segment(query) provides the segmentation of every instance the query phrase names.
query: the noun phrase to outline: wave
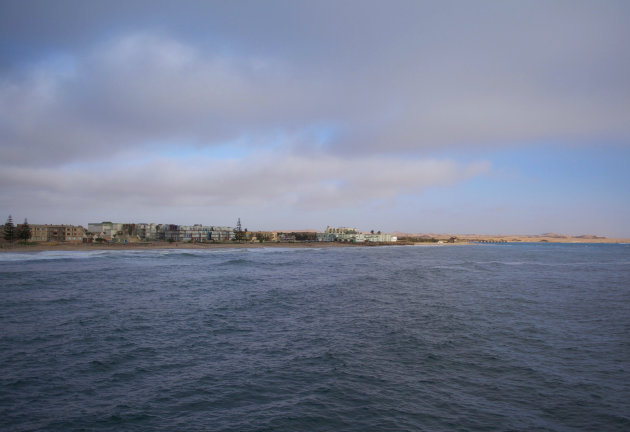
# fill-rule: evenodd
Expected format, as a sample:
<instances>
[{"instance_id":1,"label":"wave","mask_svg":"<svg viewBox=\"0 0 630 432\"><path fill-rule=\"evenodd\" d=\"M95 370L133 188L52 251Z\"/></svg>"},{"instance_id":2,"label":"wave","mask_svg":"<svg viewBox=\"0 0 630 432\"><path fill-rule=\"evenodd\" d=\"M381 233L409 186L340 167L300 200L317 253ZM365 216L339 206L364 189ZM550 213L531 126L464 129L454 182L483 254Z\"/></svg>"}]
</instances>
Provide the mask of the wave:
<instances>
[{"instance_id":1,"label":"wave","mask_svg":"<svg viewBox=\"0 0 630 432\"><path fill-rule=\"evenodd\" d=\"M56 260L79 259L84 259L95 258L105 256L112 251L99 250L95 251L52 251L30 252L4 253L0 253L0 262L36 261L43 260Z\"/></svg>"},{"instance_id":2,"label":"wave","mask_svg":"<svg viewBox=\"0 0 630 432\"><path fill-rule=\"evenodd\" d=\"M104 250L82 251L51 251L29 252L14 252L0 253L0 262L40 261L41 260L78 260L100 258L150 258L152 259L164 257L191 257L195 258L229 254L233 254L236 250L195 249L149 249L147 250Z\"/></svg>"}]
</instances>

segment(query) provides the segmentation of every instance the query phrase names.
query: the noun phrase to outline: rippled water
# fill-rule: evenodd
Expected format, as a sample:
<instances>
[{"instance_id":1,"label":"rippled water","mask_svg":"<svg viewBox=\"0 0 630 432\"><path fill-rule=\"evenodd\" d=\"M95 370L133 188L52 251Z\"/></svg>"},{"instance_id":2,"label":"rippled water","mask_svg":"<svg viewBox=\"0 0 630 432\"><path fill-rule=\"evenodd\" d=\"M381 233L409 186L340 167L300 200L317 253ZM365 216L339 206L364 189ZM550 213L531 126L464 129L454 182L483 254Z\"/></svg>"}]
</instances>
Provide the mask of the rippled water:
<instances>
[{"instance_id":1,"label":"rippled water","mask_svg":"<svg viewBox=\"0 0 630 432\"><path fill-rule=\"evenodd\" d=\"M234 431L559 430L630 431L630 245L513 245L291 249L50 252L27 254L0 254L0 429L16 431L129 430Z\"/></svg>"}]
</instances>

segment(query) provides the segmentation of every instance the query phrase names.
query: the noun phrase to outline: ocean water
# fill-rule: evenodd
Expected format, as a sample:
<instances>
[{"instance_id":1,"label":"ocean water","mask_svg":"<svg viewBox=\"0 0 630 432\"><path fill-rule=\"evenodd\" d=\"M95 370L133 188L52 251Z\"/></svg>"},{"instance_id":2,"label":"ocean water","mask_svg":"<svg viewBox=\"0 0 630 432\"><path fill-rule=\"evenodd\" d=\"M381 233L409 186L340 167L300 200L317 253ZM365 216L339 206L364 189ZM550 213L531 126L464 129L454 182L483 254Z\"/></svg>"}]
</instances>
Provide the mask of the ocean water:
<instances>
[{"instance_id":1,"label":"ocean water","mask_svg":"<svg viewBox=\"0 0 630 432\"><path fill-rule=\"evenodd\" d=\"M0 254L0 431L552 431L630 431L630 245L509 244L505 245L340 248L59 252Z\"/></svg>"}]
</instances>

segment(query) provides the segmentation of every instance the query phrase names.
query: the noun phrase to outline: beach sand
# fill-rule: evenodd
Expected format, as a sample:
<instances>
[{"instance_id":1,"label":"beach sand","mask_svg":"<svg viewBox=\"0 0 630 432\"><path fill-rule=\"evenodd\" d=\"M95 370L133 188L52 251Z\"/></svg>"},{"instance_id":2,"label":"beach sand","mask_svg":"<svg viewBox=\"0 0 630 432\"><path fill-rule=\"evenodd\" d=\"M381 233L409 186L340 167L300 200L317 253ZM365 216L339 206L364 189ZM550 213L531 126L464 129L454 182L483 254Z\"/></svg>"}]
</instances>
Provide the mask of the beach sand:
<instances>
[{"instance_id":1,"label":"beach sand","mask_svg":"<svg viewBox=\"0 0 630 432\"><path fill-rule=\"evenodd\" d=\"M612 238L592 235L576 236L549 233L538 235L478 235L474 234L454 235L460 241L468 241L473 242L478 240L493 241L518 242L549 243L629 243L630 239ZM435 235L441 238L445 235Z\"/></svg>"},{"instance_id":2,"label":"beach sand","mask_svg":"<svg viewBox=\"0 0 630 432\"><path fill-rule=\"evenodd\" d=\"M11 244L6 242L0 243L0 252L80 251L111 250L141 250L164 249L226 249L249 248L315 248L348 247L398 246L417 245L436 245L436 243L417 243L401 241L390 243L303 242L223 243L157 242L138 242L126 244L122 243L103 244L95 243L43 243L28 245L16 243ZM456 237L457 243L443 243L443 245L453 245L476 244L480 241L495 242L575 243L630 243L630 239L620 239L590 236L578 237L555 235L482 235L468 234L464 235L436 234L425 234L431 237L445 239Z\"/></svg>"},{"instance_id":3,"label":"beach sand","mask_svg":"<svg viewBox=\"0 0 630 432\"><path fill-rule=\"evenodd\" d=\"M125 244L121 243L105 244L91 243L93 244L79 243L43 243L31 245L24 245L16 243L12 244L4 243L0 245L0 252L30 252L53 251L84 251L107 250L142 250L165 249L221 249L250 248L311 248L334 247L366 247L384 245L384 244L325 242L282 242L278 243L274 242L254 243L201 243L179 242L170 243L166 242L141 242ZM405 243L389 243L385 245L405 245Z\"/></svg>"}]
</instances>

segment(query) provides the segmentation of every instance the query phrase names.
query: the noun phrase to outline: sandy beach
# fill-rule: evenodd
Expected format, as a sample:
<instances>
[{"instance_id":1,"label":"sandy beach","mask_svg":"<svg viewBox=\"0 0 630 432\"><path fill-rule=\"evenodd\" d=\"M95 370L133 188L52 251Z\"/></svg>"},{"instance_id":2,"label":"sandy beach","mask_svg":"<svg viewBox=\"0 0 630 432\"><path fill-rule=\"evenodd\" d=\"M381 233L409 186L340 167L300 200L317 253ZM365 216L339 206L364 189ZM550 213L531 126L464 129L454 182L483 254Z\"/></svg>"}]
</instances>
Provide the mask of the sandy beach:
<instances>
[{"instance_id":1,"label":"sandy beach","mask_svg":"<svg viewBox=\"0 0 630 432\"><path fill-rule=\"evenodd\" d=\"M226 249L249 248L316 248L349 247L399 246L418 245L437 245L437 243L427 242L415 242L399 241L394 243L381 243L307 242L222 243L160 242L136 242L127 244L121 243L43 243L26 245L17 243L0 243L0 252L80 251L111 250L141 250L164 249ZM440 243L440 245L454 245L477 244L481 242L497 243L502 242L516 243L521 242L544 243L583 243L587 244L602 243L630 243L630 239L621 239L591 236L578 237L554 235L547 236L539 235L524 236L520 235L481 235L468 234L464 235L452 235L458 239L456 243ZM436 235L430 234L437 238L449 238L451 235L440 234Z\"/></svg>"},{"instance_id":2,"label":"sandy beach","mask_svg":"<svg viewBox=\"0 0 630 432\"><path fill-rule=\"evenodd\" d=\"M200 243L178 242L171 243L165 242L141 242L125 244L121 243L104 244L92 243L94 244L80 243L44 243L32 245L12 244L4 243L0 245L0 252L30 252L53 251L84 251L107 250L141 250L164 249L211 249L260 248L302 248L357 247L370 247L388 245L399 245L403 246L409 244L404 242L383 244L373 243L352 243L330 242L283 242L277 243L273 242L257 243Z\"/></svg>"},{"instance_id":3,"label":"sandy beach","mask_svg":"<svg viewBox=\"0 0 630 432\"><path fill-rule=\"evenodd\" d=\"M630 239L614 238L592 235L575 236L551 233L536 235L507 235L503 234L493 235L463 234L454 234L458 241L469 242L483 241L494 242L498 241L515 243L520 242L545 243L629 243ZM437 238L443 238L448 235L443 234L431 235Z\"/></svg>"}]
</instances>

